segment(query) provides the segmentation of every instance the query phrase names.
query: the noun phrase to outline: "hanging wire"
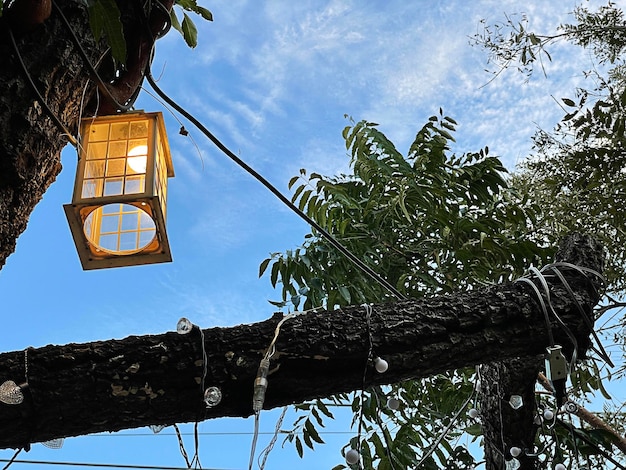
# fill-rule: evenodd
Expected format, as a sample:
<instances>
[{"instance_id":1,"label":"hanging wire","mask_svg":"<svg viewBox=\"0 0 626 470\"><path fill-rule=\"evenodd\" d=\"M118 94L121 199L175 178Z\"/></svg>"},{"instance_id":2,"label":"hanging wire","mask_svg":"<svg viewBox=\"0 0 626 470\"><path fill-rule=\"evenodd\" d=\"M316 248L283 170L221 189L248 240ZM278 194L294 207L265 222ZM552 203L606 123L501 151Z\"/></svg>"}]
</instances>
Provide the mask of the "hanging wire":
<instances>
[{"instance_id":1,"label":"hanging wire","mask_svg":"<svg viewBox=\"0 0 626 470\"><path fill-rule=\"evenodd\" d=\"M1 460L4 462L8 462L6 466L3 467L3 470L7 470L15 461L15 460L20 453L22 452L23 448L19 448L14 454L10 460L6 461L7 460Z\"/></svg>"},{"instance_id":2,"label":"hanging wire","mask_svg":"<svg viewBox=\"0 0 626 470\"><path fill-rule=\"evenodd\" d=\"M267 458L273 449L278 437L279 432L288 409L288 406L284 406L278 420L271 440L267 447L261 452L257 461L260 470L264 470Z\"/></svg>"},{"instance_id":3,"label":"hanging wire","mask_svg":"<svg viewBox=\"0 0 626 470\"><path fill-rule=\"evenodd\" d=\"M399 300L404 300L407 298L397 290L394 286L368 266L343 245L319 224L301 210L264 177L230 150L199 121L185 109L172 100L156 83L151 73L150 62L146 68L146 77L149 83L156 93L166 102L188 120L204 134L217 148L245 171L259 182L284 204L308 224L312 227L335 248L347 258L362 271L387 290Z\"/></svg>"},{"instance_id":4,"label":"hanging wire","mask_svg":"<svg viewBox=\"0 0 626 470\"><path fill-rule=\"evenodd\" d=\"M20 460L19 460L14 460L14 464L27 464L36 465L73 467L96 468L121 469L136 470L188 470L188 468L180 467L163 466L161 465L157 466L143 465L117 464L92 463L86 462L75 462L53 461ZM0 462L4 463L11 461L4 459L0 459ZM212 469L204 469L207 470L227 470L214 468Z\"/></svg>"}]
</instances>

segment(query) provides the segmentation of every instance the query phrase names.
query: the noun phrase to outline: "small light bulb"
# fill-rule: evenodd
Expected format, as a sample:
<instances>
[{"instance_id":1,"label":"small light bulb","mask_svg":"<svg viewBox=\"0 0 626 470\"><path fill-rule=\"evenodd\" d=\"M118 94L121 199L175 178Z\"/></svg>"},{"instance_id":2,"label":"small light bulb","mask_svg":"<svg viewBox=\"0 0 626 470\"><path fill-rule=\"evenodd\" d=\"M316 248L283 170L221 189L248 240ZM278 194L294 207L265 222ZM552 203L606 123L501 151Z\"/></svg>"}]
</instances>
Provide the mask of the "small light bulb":
<instances>
[{"instance_id":1,"label":"small light bulb","mask_svg":"<svg viewBox=\"0 0 626 470\"><path fill-rule=\"evenodd\" d=\"M182 317L178 322L176 328L177 333L182 334L187 334L193 329L193 325L190 320L184 317Z\"/></svg>"},{"instance_id":2,"label":"small light bulb","mask_svg":"<svg viewBox=\"0 0 626 470\"><path fill-rule=\"evenodd\" d=\"M566 470L565 464L564 466L562 463L560 463L558 464L553 468L556 470Z\"/></svg>"},{"instance_id":3,"label":"small light bulb","mask_svg":"<svg viewBox=\"0 0 626 470\"><path fill-rule=\"evenodd\" d=\"M377 372L382 373L386 372L388 369L388 362L380 357L376 357L374 360L374 365Z\"/></svg>"},{"instance_id":4,"label":"small light bulb","mask_svg":"<svg viewBox=\"0 0 626 470\"><path fill-rule=\"evenodd\" d=\"M350 449L346 454L345 459L346 457L346 461L349 465L353 465L356 464L359 460L359 455L358 451L354 449Z\"/></svg>"},{"instance_id":5,"label":"small light bulb","mask_svg":"<svg viewBox=\"0 0 626 470\"><path fill-rule=\"evenodd\" d=\"M510 448L510 452L511 456L516 457L518 457L521 453L522 452L520 448L515 446Z\"/></svg>"},{"instance_id":6,"label":"small light bulb","mask_svg":"<svg viewBox=\"0 0 626 470\"><path fill-rule=\"evenodd\" d=\"M471 417L469 418L476 419L479 415L479 411L475 408L471 408L468 413L468 415Z\"/></svg>"},{"instance_id":7,"label":"small light bulb","mask_svg":"<svg viewBox=\"0 0 626 470\"><path fill-rule=\"evenodd\" d=\"M220 403L222 398L222 391L217 387L213 386L206 389L204 395L204 401L208 409L214 407Z\"/></svg>"},{"instance_id":8,"label":"small light bulb","mask_svg":"<svg viewBox=\"0 0 626 470\"><path fill-rule=\"evenodd\" d=\"M400 406L400 401L396 398L389 398L387 401L387 408L388 408L395 411L396 410L398 410Z\"/></svg>"},{"instance_id":9,"label":"small light bulb","mask_svg":"<svg viewBox=\"0 0 626 470\"><path fill-rule=\"evenodd\" d=\"M547 420L550 421L554 418L554 413L553 411L549 409L545 409L543 413L543 417Z\"/></svg>"}]
</instances>

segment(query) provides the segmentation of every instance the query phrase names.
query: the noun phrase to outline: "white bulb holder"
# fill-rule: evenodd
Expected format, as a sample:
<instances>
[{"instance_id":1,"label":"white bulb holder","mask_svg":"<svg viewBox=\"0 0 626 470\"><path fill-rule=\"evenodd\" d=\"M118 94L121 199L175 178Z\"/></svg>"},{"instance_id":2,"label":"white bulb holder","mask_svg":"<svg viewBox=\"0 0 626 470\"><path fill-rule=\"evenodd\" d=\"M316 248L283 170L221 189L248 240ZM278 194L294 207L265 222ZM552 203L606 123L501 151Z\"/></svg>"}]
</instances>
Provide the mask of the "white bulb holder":
<instances>
[{"instance_id":1,"label":"white bulb holder","mask_svg":"<svg viewBox=\"0 0 626 470\"><path fill-rule=\"evenodd\" d=\"M206 389L204 395L204 401L207 408L212 408L216 406L221 402L222 398L222 392L218 387L212 386Z\"/></svg>"},{"instance_id":2,"label":"white bulb holder","mask_svg":"<svg viewBox=\"0 0 626 470\"><path fill-rule=\"evenodd\" d=\"M23 389L27 386L26 384L20 385L16 384L13 380L8 380L0 385L0 402L10 405L18 405L24 402L24 396Z\"/></svg>"},{"instance_id":3,"label":"white bulb holder","mask_svg":"<svg viewBox=\"0 0 626 470\"><path fill-rule=\"evenodd\" d=\"M182 317L178 322L176 328L177 333L182 335L190 333L192 330L194 325L193 324L190 320L185 317Z\"/></svg>"},{"instance_id":4,"label":"white bulb holder","mask_svg":"<svg viewBox=\"0 0 626 470\"><path fill-rule=\"evenodd\" d=\"M387 371L389 366L387 361L379 357L375 357L373 363L374 361L374 366L377 372L379 373L383 373Z\"/></svg>"},{"instance_id":5,"label":"white bulb holder","mask_svg":"<svg viewBox=\"0 0 626 470\"><path fill-rule=\"evenodd\" d=\"M518 395L511 395L510 397L509 404L515 411L523 406L523 400L522 396Z\"/></svg>"},{"instance_id":6,"label":"white bulb holder","mask_svg":"<svg viewBox=\"0 0 626 470\"><path fill-rule=\"evenodd\" d=\"M346 452L345 456L346 462L350 465L354 465L359 462L360 457L359 452L355 449L351 449Z\"/></svg>"}]
</instances>

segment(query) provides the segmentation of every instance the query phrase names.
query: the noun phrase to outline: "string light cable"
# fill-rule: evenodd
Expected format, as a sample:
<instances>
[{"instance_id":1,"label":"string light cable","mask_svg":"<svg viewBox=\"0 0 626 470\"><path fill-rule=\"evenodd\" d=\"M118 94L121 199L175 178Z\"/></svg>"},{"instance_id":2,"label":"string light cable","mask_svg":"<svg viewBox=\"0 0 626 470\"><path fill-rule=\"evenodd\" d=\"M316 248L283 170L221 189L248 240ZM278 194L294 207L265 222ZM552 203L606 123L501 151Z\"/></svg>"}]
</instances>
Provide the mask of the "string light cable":
<instances>
[{"instance_id":1,"label":"string light cable","mask_svg":"<svg viewBox=\"0 0 626 470\"><path fill-rule=\"evenodd\" d=\"M19 464L23 464L53 466L76 467L91 468L100 468L128 470L189 470L183 467L161 466L140 465L120 464L108 464L102 463L80 462L50 461L26 460L13 460L12 463ZM226 470L228 469L208 468L204 470ZM4 459L0 459L1 463L9 462L9 460Z\"/></svg>"},{"instance_id":2,"label":"string light cable","mask_svg":"<svg viewBox=\"0 0 626 470\"><path fill-rule=\"evenodd\" d=\"M254 383L252 405L254 416L254 432L252 442L248 469L252 470L259 432L260 420L260 413L263 407L268 384L267 377L269 373L270 359L275 354L276 348L276 344L280 331L282 325L288 320L294 317L318 311L319 307L309 310L289 313L282 318L276 325L273 338L260 363Z\"/></svg>"},{"instance_id":3,"label":"string light cable","mask_svg":"<svg viewBox=\"0 0 626 470\"><path fill-rule=\"evenodd\" d=\"M58 128L62 131L64 135L72 145L76 147L78 144L77 140L68 128L51 108L41 93L29 72L17 45L11 26L7 23L7 29L11 45L12 45L15 55L30 86L36 95L38 100L46 112Z\"/></svg>"}]
</instances>

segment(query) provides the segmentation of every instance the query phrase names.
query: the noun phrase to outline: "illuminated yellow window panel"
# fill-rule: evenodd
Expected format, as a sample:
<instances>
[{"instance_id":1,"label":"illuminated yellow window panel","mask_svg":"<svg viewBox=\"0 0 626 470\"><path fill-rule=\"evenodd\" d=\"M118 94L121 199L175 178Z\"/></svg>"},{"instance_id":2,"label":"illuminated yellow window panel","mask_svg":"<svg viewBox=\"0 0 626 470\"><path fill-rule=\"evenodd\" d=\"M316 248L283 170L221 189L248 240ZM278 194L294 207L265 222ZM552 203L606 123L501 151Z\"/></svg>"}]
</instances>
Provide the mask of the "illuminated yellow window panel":
<instances>
[{"instance_id":1,"label":"illuminated yellow window panel","mask_svg":"<svg viewBox=\"0 0 626 470\"><path fill-rule=\"evenodd\" d=\"M126 157L127 153L127 145L126 141L114 141L109 144L108 158L122 157Z\"/></svg>"},{"instance_id":2,"label":"illuminated yellow window panel","mask_svg":"<svg viewBox=\"0 0 626 470\"><path fill-rule=\"evenodd\" d=\"M107 155L107 142L101 143L90 143L87 150L86 154L87 156L87 160L98 159L105 159Z\"/></svg>"},{"instance_id":3,"label":"illuminated yellow window panel","mask_svg":"<svg viewBox=\"0 0 626 470\"><path fill-rule=\"evenodd\" d=\"M106 176L122 176L125 174L126 160L125 158L119 158L117 159L107 160Z\"/></svg>"},{"instance_id":4,"label":"illuminated yellow window panel","mask_svg":"<svg viewBox=\"0 0 626 470\"><path fill-rule=\"evenodd\" d=\"M121 123L112 123L111 125L110 140L124 140L128 139L129 133L129 122L123 122Z\"/></svg>"},{"instance_id":5,"label":"illuminated yellow window panel","mask_svg":"<svg viewBox=\"0 0 626 470\"><path fill-rule=\"evenodd\" d=\"M137 122L131 122L130 127L130 138L139 138L148 136L148 121L139 121Z\"/></svg>"},{"instance_id":6,"label":"illuminated yellow window panel","mask_svg":"<svg viewBox=\"0 0 626 470\"><path fill-rule=\"evenodd\" d=\"M94 141L104 141L108 140L109 128L109 124L92 124L90 128L89 140L93 142Z\"/></svg>"},{"instance_id":7,"label":"illuminated yellow window panel","mask_svg":"<svg viewBox=\"0 0 626 470\"><path fill-rule=\"evenodd\" d=\"M91 161L86 162L84 176L86 178L100 178L104 176L104 169L105 165L103 160L97 160Z\"/></svg>"},{"instance_id":8,"label":"illuminated yellow window panel","mask_svg":"<svg viewBox=\"0 0 626 470\"><path fill-rule=\"evenodd\" d=\"M127 157L127 163L126 174L145 174L147 166L147 156L137 156L135 157Z\"/></svg>"}]
</instances>

